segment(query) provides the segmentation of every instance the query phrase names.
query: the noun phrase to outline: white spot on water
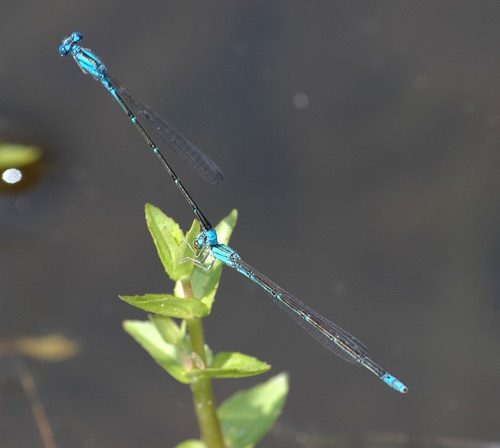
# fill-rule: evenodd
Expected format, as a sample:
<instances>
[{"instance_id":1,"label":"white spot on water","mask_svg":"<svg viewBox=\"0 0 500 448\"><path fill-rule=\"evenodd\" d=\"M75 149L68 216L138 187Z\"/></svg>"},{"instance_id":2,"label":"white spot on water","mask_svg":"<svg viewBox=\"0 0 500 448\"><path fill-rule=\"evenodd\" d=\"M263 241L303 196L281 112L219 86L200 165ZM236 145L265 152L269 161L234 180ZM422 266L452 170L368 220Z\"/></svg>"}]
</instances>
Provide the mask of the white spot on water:
<instances>
[{"instance_id":1,"label":"white spot on water","mask_svg":"<svg viewBox=\"0 0 500 448\"><path fill-rule=\"evenodd\" d=\"M19 169L15 168L9 168L2 173L2 180L7 183L12 184L14 184L18 182L22 179L22 173Z\"/></svg>"},{"instance_id":2,"label":"white spot on water","mask_svg":"<svg viewBox=\"0 0 500 448\"><path fill-rule=\"evenodd\" d=\"M303 109L307 107L309 103L309 100L308 95L302 92L299 92L293 95L293 102L296 108L301 109Z\"/></svg>"}]
</instances>

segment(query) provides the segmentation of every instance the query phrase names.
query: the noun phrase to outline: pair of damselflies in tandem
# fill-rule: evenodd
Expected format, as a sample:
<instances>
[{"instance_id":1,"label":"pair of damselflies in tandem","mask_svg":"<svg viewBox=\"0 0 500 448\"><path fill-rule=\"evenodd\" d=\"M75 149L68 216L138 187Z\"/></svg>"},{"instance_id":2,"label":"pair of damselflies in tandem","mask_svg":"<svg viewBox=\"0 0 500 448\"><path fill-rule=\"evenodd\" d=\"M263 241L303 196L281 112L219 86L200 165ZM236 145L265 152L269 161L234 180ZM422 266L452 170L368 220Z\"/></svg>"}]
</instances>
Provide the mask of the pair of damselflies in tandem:
<instances>
[{"instance_id":1,"label":"pair of damselflies in tandem","mask_svg":"<svg viewBox=\"0 0 500 448\"><path fill-rule=\"evenodd\" d=\"M147 106L139 100L121 83L109 75L106 67L90 49L81 47L79 43L82 39L82 33L75 32L61 42L59 53L63 56L72 55L76 63L85 74L89 74L103 85L119 104L167 171L195 214L202 230L195 240L196 256L199 264L212 259L205 267L210 267L217 260L234 269L260 286L283 311L287 314L301 327L321 344L348 362L365 367L388 385L397 391L406 394L409 390L403 383L382 368L372 360L365 345L353 336L315 311L241 259L237 252L228 246L218 242L217 233L162 154L157 146L138 120L138 117L149 123L162 140L166 143L203 178L214 185L223 181L223 174L216 164L204 153L179 133Z\"/></svg>"}]
</instances>

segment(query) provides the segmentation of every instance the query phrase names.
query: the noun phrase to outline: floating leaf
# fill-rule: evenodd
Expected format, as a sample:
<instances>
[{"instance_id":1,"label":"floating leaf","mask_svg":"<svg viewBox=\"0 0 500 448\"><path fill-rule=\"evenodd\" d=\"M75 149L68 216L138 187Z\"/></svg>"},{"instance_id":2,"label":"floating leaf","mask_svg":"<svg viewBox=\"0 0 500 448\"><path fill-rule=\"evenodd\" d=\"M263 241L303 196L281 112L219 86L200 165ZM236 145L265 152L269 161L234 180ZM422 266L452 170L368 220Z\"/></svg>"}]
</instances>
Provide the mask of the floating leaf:
<instances>
[{"instance_id":1,"label":"floating leaf","mask_svg":"<svg viewBox=\"0 0 500 448\"><path fill-rule=\"evenodd\" d=\"M200 440L196 440L192 439L194 440L188 440L183 442L175 447L176 448L206 448L206 446L204 442Z\"/></svg>"},{"instance_id":2,"label":"floating leaf","mask_svg":"<svg viewBox=\"0 0 500 448\"><path fill-rule=\"evenodd\" d=\"M60 334L53 334L41 337L21 337L12 341L12 351L27 356L44 361L54 362L69 359L75 356L80 349L77 343Z\"/></svg>"},{"instance_id":3,"label":"floating leaf","mask_svg":"<svg viewBox=\"0 0 500 448\"><path fill-rule=\"evenodd\" d=\"M39 147L32 145L26 145L1 142L0 145L0 170L2 170L13 167L20 168L35 163L42 157L42 151Z\"/></svg>"}]
</instances>

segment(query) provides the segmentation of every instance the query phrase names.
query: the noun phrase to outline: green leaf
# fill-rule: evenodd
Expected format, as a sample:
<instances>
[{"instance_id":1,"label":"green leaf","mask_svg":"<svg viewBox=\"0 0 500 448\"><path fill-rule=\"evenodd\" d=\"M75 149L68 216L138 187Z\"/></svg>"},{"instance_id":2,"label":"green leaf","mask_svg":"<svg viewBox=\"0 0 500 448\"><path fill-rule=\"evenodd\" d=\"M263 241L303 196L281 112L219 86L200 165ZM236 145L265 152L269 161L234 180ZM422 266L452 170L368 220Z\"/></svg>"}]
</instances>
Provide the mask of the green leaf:
<instances>
[{"instance_id":1,"label":"green leaf","mask_svg":"<svg viewBox=\"0 0 500 448\"><path fill-rule=\"evenodd\" d=\"M161 316L157 314L153 314L149 316L150 320L156 328L161 335L165 342L174 345L179 346L184 339L186 334L186 330L185 321L181 321L184 323L180 326L171 318L166 316Z\"/></svg>"},{"instance_id":2,"label":"green leaf","mask_svg":"<svg viewBox=\"0 0 500 448\"><path fill-rule=\"evenodd\" d=\"M192 439L194 440L188 440L183 442L175 447L176 448L206 448L206 446L204 442L200 440L196 440Z\"/></svg>"},{"instance_id":3,"label":"green leaf","mask_svg":"<svg viewBox=\"0 0 500 448\"><path fill-rule=\"evenodd\" d=\"M216 229L219 243L225 244L229 244L229 241L235 226L236 226L238 215L237 209L233 209L226 217L221 220L219 224L217 224Z\"/></svg>"},{"instance_id":4,"label":"green leaf","mask_svg":"<svg viewBox=\"0 0 500 448\"><path fill-rule=\"evenodd\" d=\"M184 244L184 234L176 222L172 219L168 217L158 208L150 204L146 204L145 210L148 228L153 238L158 254L167 273L173 281L189 278L191 271L190 267L185 264L181 264L179 260L180 245Z\"/></svg>"},{"instance_id":5,"label":"green leaf","mask_svg":"<svg viewBox=\"0 0 500 448\"><path fill-rule=\"evenodd\" d=\"M194 370L189 373L192 376L193 380L212 378L241 378L261 374L271 369L270 365L255 358L241 353L233 352L221 352L216 354L208 368L198 370Z\"/></svg>"},{"instance_id":6,"label":"green leaf","mask_svg":"<svg viewBox=\"0 0 500 448\"><path fill-rule=\"evenodd\" d=\"M189 296L201 299L207 305L209 313L219 284L223 264L219 262L215 263L212 269L204 269L188 259L195 259L194 242L200 231L199 223L195 220L185 238L179 226L170 218L165 215L162 211L151 204L146 204L146 219L160 258L169 277L177 282L174 289L175 296L180 297L188 296L185 291L186 281L190 279L191 290ZM233 210L230 214L223 219L216 227L219 243L227 244L237 221L237 211ZM207 265L211 261L210 256Z\"/></svg>"},{"instance_id":7,"label":"green leaf","mask_svg":"<svg viewBox=\"0 0 500 448\"><path fill-rule=\"evenodd\" d=\"M236 393L220 405L218 412L223 432L228 448L249 448L255 446L275 423L282 411L288 392L288 374L282 373L259 385L245 391Z\"/></svg>"},{"instance_id":8,"label":"green leaf","mask_svg":"<svg viewBox=\"0 0 500 448\"><path fill-rule=\"evenodd\" d=\"M218 288L220 279L222 272L223 263L216 261L210 270L195 266L191 276L191 283L194 297L199 298L203 301L210 311ZM215 228L217 233L219 242L223 244L228 244L231 235L237 220L237 211L233 210L230 214L225 217ZM174 295L183 295L183 287L182 282L177 282L174 291ZM207 262L211 261L210 256ZM195 255L192 253L191 258Z\"/></svg>"},{"instance_id":9,"label":"green leaf","mask_svg":"<svg viewBox=\"0 0 500 448\"><path fill-rule=\"evenodd\" d=\"M204 317L208 315L209 311L206 305L201 301L197 299L186 299L167 294L148 294L141 296L118 296L124 301L136 307L146 311L166 316L185 319L196 317Z\"/></svg>"},{"instance_id":10,"label":"green leaf","mask_svg":"<svg viewBox=\"0 0 500 448\"><path fill-rule=\"evenodd\" d=\"M178 346L165 342L162 336L155 326L151 322L145 321L132 321L130 320L123 323L124 329L152 356L154 360L172 376L180 382L187 384L191 382L190 374L184 363L185 357L182 350Z\"/></svg>"},{"instance_id":11,"label":"green leaf","mask_svg":"<svg viewBox=\"0 0 500 448\"><path fill-rule=\"evenodd\" d=\"M200 233L200 225L197 220L193 220L191 227L186 234L184 242L181 246L181 250L179 254L179 263L182 263L186 265L186 268L189 268L190 277L195 265L191 260L195 258L194 247L195 241Z\"/></svg>"}]
</instances>

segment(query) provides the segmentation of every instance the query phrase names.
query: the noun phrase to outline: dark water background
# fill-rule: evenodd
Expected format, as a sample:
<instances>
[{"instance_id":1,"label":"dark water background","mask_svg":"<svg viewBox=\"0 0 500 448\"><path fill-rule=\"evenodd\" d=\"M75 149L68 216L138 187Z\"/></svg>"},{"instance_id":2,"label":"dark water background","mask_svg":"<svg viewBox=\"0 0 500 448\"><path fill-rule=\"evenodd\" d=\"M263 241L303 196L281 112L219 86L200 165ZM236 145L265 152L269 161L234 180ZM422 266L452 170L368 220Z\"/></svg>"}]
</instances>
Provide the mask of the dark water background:
<instances>
[{"instance_id":1,"label":"dark water background","mask_svg":"<svg viewBox=\"0 0 500 448\"><path fill-rule=\"evenodd\" d=\"M395 435L376 446L401 445L480 446L482 441L500 440L500 1L398 1L170 1L19 1L0 4L0 116L3 127L20 129L19 137L43 143L50 165L42 181L29 191L0 197L0 337L62 333L80 342L84 351L73 360L58 364L30 363L60 447L169 447L198 434L189 392L164 373L121 329L121 321L145 315L118 300L117 295L170 291L172 286L162 270L144 222L144 203L154 203L187 228L193 218L179 193L106 90L57 53L60 40L75 30L84 33L83 45L93 49L105 62L110 72L219 162L228 179L221 187L210 187L166 152L188 187L213 223L237 207L240 218L231 245L250 263L369 345L374 359L407 384L411 392L405 397L393 392L365 370L348 365L311 340L272 304L261 290L242 277L226 269L213 315L206 321L206 338L214 350L241 351L272 363L274 372L289 371L292 391L279 425L260 446L365 446L379 435ZM0 402L1 447L41 447L25 396L9 389ZM236 390L258 383L262 378L215 382L219 402ZM0 360L1 380L11 382L14 374L8 359Z\"/></svg>"}]
</instances>

